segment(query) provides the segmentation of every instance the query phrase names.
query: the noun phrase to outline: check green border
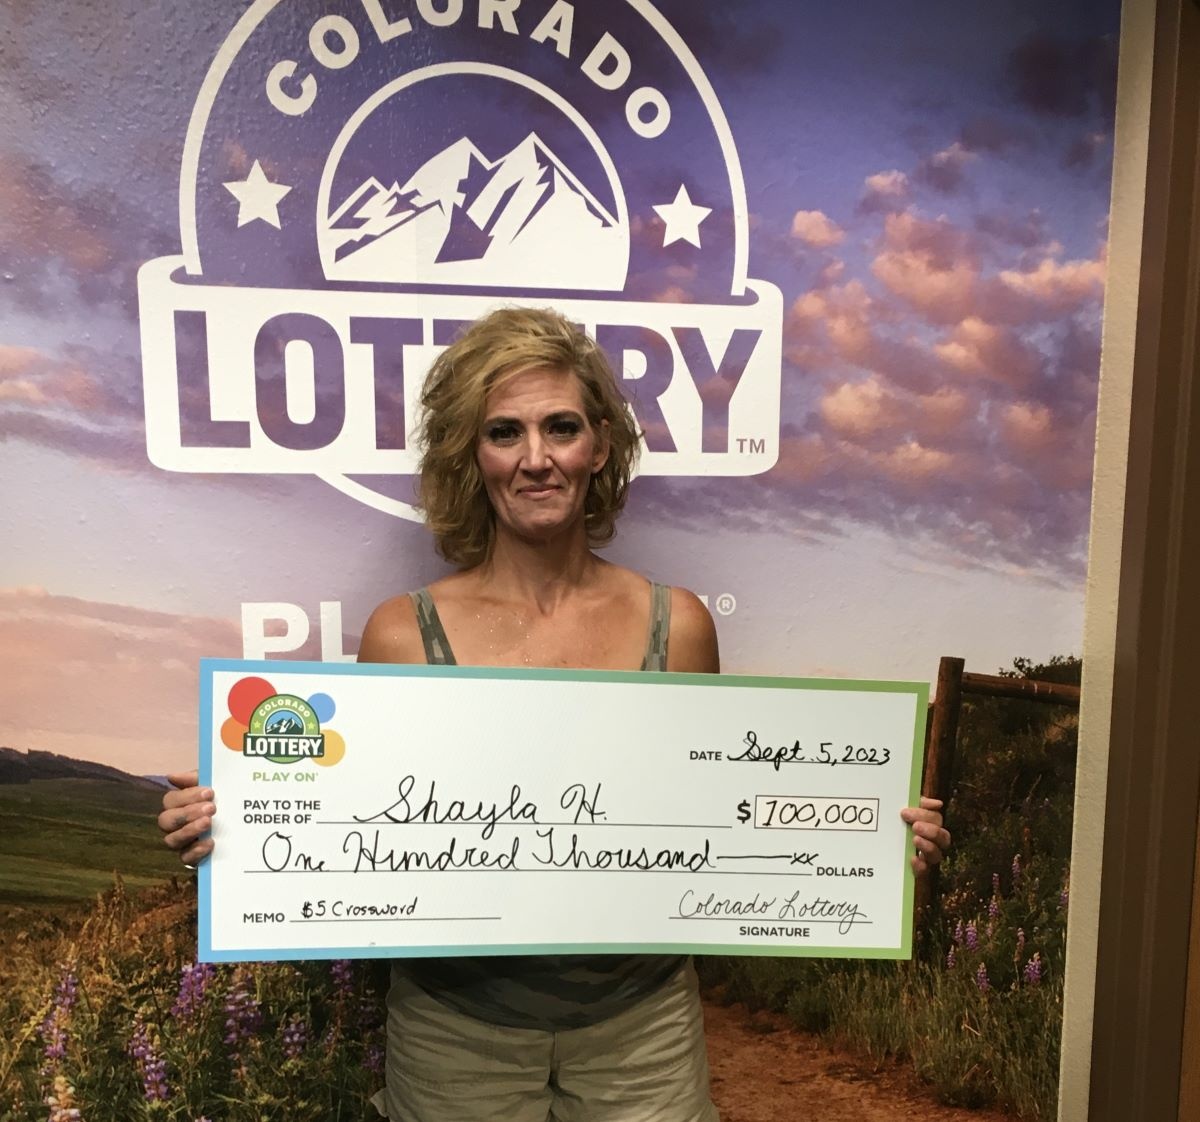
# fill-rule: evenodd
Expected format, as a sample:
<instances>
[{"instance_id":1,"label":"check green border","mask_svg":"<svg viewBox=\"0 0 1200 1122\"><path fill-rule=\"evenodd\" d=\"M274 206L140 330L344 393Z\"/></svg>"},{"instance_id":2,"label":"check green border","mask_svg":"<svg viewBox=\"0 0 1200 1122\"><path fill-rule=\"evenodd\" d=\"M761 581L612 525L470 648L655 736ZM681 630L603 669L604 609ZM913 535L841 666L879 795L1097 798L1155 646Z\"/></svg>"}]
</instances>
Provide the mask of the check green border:
<instances>
[{"instance_id":1,"label":"check green border","mask_svg":"<svg viewBox=\"0 0 1200 1122\"><path fill-rule=\"evenodd\" d=\"M217 673L382 677L611 682L638 685L694 685L719 688L739 687L906 694L916 699L908 805L919 804L930 687L926 682L724 674L452 666L381 663L330 663L307 661L217 659L200 659L200 784L212 786L213 720L213 677ZM764 944L622 943L580 944L499 944L495 945L294 949L215 950L212 946L211 872L206 861L199 868L199 960L209 962L270 961L347 958L452 957L524 954L533 955L589 954L703 954L815 958L908 959L912 956L914 876L909 866L906 847L902 912L902 935L899 946L858 948ZM792 926L781 922L769 924L743 917L730 917L729 922L760 926Z\"/></svg>"}]
</instances>

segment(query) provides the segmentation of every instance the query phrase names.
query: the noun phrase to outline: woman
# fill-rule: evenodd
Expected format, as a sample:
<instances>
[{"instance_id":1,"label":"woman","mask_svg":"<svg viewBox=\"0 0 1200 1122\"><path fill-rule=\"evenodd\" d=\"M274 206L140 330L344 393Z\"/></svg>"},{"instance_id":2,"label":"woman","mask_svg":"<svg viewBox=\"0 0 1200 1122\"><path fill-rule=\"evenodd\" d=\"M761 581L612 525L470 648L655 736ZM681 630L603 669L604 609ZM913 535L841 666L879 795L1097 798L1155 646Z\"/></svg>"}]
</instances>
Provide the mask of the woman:
<instances>
[{"instance_id":1,"label":"woman","mask_svg":"<svg viewBox=\"0 0 1200 1122\"><path fill-rule=\"evenodd\" d=\"M504 309L479 320L433 364L422 395L424 452L420 472L420 500L441 554L459 570L415 593L387 600L368 619L359 661L719 672L717 640L711 616L693 593L657 584L597 557L591 549L610 540L628 488L640 438L604 355L586 334L550 310ZM387 1115L396 1122L458 1120L633 1122L709 1122L717 1117L710 1095L695 971L685 957L596 955L396 961L388 1001ZM183 789L167 794L159 821L167 844L191 865L211 851L212 790L197 788L195 773L175 778ZM901 812L912 825L917 870L938 862L949 843L936 802Z\"/></svg>"}]
</instances>

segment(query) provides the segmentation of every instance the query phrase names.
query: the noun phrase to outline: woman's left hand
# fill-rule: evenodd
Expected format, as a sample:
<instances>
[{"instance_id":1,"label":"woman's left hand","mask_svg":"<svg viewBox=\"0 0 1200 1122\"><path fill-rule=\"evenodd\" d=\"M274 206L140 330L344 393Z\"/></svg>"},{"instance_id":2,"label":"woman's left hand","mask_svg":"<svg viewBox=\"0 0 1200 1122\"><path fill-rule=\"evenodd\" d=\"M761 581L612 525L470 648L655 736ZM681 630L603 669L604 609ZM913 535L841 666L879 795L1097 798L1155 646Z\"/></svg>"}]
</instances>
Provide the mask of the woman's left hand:
<instances>
[{"instance_id":1,"label":"woman's left hand","mask_svg":"<svg viewBox=\"0 0 1200 1122\"><path fill-rule=\"evenodd\" d=\"M951 844L951 834L942 826L943 818L941 811L943 804L940 800L924 797L920 798L920 807L905 807L900 813L901 818L911 825L913 840L917 852L911 859L913 870L919 875L941 862Z\"/></svg>"}]
</instances>

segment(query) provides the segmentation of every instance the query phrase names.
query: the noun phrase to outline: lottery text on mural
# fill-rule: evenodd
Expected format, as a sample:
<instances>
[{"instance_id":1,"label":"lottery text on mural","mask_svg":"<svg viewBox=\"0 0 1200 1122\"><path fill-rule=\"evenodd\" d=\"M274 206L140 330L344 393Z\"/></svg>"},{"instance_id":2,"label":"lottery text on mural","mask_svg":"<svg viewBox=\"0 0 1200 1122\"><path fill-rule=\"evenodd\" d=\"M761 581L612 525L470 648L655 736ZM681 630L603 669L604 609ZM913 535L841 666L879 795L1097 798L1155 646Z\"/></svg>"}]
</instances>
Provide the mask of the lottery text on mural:
<instances>
[{"instance_id":1,"label":"lottery text on mural","mask_svg":"<svg viewBox=\"0 0 1200 1122\"><path fill-rule=\"evenodd\" d=\"M776 284L750 274L750 210L736 142L715 90L682 35L646 0L600 5L550 4L540 13L503 3L390 12L378 3L316 5L310 19L261 0L229 29L197 94L179 169L179 252L144 262L138 283L148 457L159 468L183 473L310 473L370 506L408 518L417 516L398 477L413 475L419 462L417 404L430 364L467 324L504 303L551 305L585 328L607 353L645 439L639 470L646 475L735 477L768 472L781 454L783 296Z\"/></svg>"},{"instance_id":2,"label":"lottery text on mural","mask_svg":"<svg viewBox=\"0 0 1200 1122\"><path fill-rule=\"evenodd\" d=\"M460 676L447 669L298 664L214 662L214 666L269 667L270 681L244 671L213 671L202 712L204 780L218 792L214 856L202 874L201 955L211 960L360 955L492 954L640 950L904 957L909 947L912 884L900 807L912 803L923 687L892 683L856 683L637 674ZM238 690L263 694L240 732Z\"/></svg>"}]
</instances>

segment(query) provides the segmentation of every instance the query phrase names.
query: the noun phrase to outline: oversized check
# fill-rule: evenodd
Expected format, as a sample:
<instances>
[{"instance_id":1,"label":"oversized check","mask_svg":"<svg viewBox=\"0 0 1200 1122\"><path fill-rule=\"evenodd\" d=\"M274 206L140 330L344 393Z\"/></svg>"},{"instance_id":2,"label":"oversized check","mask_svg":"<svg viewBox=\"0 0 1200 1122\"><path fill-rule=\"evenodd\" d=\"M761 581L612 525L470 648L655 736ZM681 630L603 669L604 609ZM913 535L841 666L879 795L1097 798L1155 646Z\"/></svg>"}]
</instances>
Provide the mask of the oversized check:
<instances>
[{"instance_id":1,"label":"oversized check","mask_svg":"<svg viewBox=\"0 0 1200 1122\"><path fill-rule=\"evenodd\" d=\"M928 688L925 684L674 674L204 660L201 675L201 782L216 789L215 851L200 871L200 959L208 961L337 957L592 953L708 953L898 958L910 956L913 885L909 835L898 811L917 802Z\"/></svg>"}]
</instances>

